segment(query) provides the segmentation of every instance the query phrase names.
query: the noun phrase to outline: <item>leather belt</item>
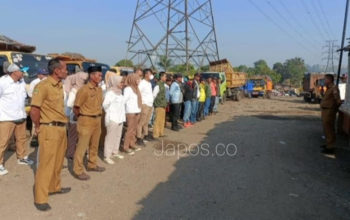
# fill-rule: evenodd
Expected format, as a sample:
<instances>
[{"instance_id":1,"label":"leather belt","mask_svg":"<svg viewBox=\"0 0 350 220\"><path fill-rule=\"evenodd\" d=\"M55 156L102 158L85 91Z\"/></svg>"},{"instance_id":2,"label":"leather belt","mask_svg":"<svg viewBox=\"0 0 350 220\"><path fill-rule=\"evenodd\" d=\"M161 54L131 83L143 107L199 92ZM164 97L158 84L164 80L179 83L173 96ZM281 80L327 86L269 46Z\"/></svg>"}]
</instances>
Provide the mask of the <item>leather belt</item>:
<instances>
[{"instance_id":1,"label":"leather belt","mask_svg":"<svg viewBox=\"0 0 350 220\"><path fill-rule=\"evenodd\" d=\"M66 125L66 123L60 122L51 122L49 123L40 123L40 125L55 126L61 127L65 127Z\"/></svg>"},{"instance_id":2,"label":"leather belt","mask_svg":"<svg viewBox=\"0 0 350 220\"><path fill-rule=\"evenodd\" d=\"M103 116L101 114L97 115L89 115L79 114L79 116L89 117L93 118L97 118Z\"/></svg>"}]
</instances>

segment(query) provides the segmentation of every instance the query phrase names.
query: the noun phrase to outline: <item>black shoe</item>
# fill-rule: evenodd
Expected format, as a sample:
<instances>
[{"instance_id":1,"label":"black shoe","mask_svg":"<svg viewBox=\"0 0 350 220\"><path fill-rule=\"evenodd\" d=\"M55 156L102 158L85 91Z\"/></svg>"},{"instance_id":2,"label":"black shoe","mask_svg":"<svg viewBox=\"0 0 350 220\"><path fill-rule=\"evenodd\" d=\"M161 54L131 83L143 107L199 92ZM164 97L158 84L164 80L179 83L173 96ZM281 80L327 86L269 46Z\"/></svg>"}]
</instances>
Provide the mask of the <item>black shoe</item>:
<instances>
[{"instance_id":1,"label":"black shoe","mask_svg":"<svg viewBox=\"0 0 350 220\"><path fill-rule=\"evenodd\" d=\"M151 136L149 135L144 138L145 140L150 142L156 140Z\"/></svg>"},{"instance_id":2,"label":"black shoe","mask_svg":"<svg viewBox=\"0 0 350 220\"><path fill-rule=\"evenodd\" d=\"M34 203L35 206L38 210L43 211L47 211L51 209L51 206L47 203L40 204L36 203Z\"/></svg>"},{"instance_id":3,"label":"black shoe","mask_svg":"<svg viewBox=\"0 0 350 220\"><path fill-rule=\"evenodd\" d=\"M39 145L39 143L37 139L35 138L36 139L33 138L30 143L30 146L34 148L38 147Z\"/></svg>"},{"instance_id":4,"label":"black shoe","mask_svg":"<svg viewBox=\"0 0 350 220\"><path fill-rule=\"evenodd\" d=\"M70 192L71 190L71 188L69 187L64 187L66 188L61 188L61 190L56 192L53 192L49 193L50 197L51 195L60 194L65 194Z\"/></svg>"},{"instance_id":5,"label":"black shoe","mask_svg":"<svg viewBox=\"0 0 350 220\"><path fill-rule=\"evenodd\" d=\"M321 151L323 154L334 155L335 155L335 149L332 149L326 148Z\"/></svg>"},{"instance_id":6,"label":"black shoe","mask_svg":"<svg viewBox=\"0 0 350 220\"><path fill-rule=\"evenodd\" d=\"M171 130L178 132L180 130L177 128L171 128Z\"/></svg>"},{"instance_id":7,"label":"black shoe","mask_svg":"<svg viewBox=\"0 0 350 220\"><path fill-rule=\"evenodd\" d=\"M143 140L144 139L138 138L136 142L137 145L142 146L146 146Z\"/></svg>"}]
</instances>

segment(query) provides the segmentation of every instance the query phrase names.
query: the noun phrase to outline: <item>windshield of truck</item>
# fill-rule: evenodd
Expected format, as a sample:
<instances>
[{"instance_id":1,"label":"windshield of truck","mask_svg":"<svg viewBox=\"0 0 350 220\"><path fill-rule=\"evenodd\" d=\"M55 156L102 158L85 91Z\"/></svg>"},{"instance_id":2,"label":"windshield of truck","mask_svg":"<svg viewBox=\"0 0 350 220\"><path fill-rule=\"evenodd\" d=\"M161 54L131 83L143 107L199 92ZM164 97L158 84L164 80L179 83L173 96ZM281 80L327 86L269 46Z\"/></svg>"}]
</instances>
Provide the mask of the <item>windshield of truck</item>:
<instances>
[{"instance_id":1,"label":"windshield of truck","mask_svg":"<svg viewBox=\"0 0 350 220\"><path fill-rule=\"evenodd\" d=\"M80 68L80 66L78 64L74 63L70 63L66 65L68 66L67 67L68 75L74 74L75 73L81 71Z\"/></svg>"},{"instance_id":2,"label":"windshield of truck","mask_svg":"<svg viewBox=\"0 0 350 220\"><path fill-rule=\"evenodd\" d=\"M265 81L262 79L254 79L256 80L251 80L252 84L253 83L255 87L261 87L265 85Z\"/></svg>"},{"instance_id":3,"label":"windshield of truck","mask_svg":"<svg viewBox=\"0 0 350 220\"><path fill-rule=\"evenodd\" d=\"M49 59L50 61L52 57L46 56L32 54L20 53L12 53L12 61L20 67L29 67L28 73L29 74L24 77L25 83L29 83L36 78L39 69L46 69L47 71Z\"/></svg>"},{"instance_id":4,"label":"windshield of truck","mask_svg":"<svg viewBox=\"0 0 350 220\"><path fill-rule=\"evenodd\" d=\"M92 66L101 66L102 68L103 80L106 73L110 68L107 64L99 63L83 62L82 65L85 73L86 72L87 72L89 67Z\"/></svg>"}]
</instances>

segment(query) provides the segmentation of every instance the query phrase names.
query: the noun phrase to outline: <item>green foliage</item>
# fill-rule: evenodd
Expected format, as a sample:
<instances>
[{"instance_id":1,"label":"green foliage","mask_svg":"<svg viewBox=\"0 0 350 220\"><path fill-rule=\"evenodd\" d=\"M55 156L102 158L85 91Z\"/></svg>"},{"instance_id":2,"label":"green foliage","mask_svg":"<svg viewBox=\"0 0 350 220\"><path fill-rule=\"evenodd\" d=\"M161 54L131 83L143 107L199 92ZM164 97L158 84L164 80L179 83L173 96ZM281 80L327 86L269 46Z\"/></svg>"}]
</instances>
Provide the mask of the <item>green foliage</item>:
<instances>
[{"instance_id":1,"label":"green foliage","mask_svg":"<svg viewBox=\"0 0 350 220\"><path fill-rule=\"evenodd\" d=\"M175 65L169 68L169 71L172 72L177 73L181 73L185 75L194 75L197 71L193 65L191 64L189 64L189 70L187 74L187 71L186 64L178 64L180 65Z\"/></svg>"},{"instance_id":2,"label":"green foliage","mask_svg":"<svg viewBox=\"0 0 350 220\"><path fill-rule=\"evenodd\" d=\"M210 68L209 69L209 65L207 65L200 67L198 70L198 72L208 72Z\"/></svg>"},{"instance_id":3,"label":"green foliage","mask_svg":"<svg viewBox=\"0 0 350 220\"><path fill-rule=\"evenodd\" d=\"M119 61L114 65L117 66L132 67L134 67L133 62L131 60L125 59L123 59Z\"/></svg>"},{"instance_id":4,"label":"green foliage","mask_svg":"<svg viewBox=\"0 0 350 220\"><path fill-rule=\"evenodd\" d=\"M172 65L172 60L167 58L166 56L160 56L159 61L157 64L162 70L167 71Z\"/></svg>"},{"instance_id":5,"label":"green foliage","mask_svg":"<svg viewBox=\"0 0 350 220\"><path fill-rule=\"evenodd\" d=\"M284 66L285 71L283 75L283 80L290 79L291 84L294 86L300 86L302 82L304 75L307 70L303 59L301 58L295 57L297 58L290 59L285 61Z\"/></svg>"}]
</instances>

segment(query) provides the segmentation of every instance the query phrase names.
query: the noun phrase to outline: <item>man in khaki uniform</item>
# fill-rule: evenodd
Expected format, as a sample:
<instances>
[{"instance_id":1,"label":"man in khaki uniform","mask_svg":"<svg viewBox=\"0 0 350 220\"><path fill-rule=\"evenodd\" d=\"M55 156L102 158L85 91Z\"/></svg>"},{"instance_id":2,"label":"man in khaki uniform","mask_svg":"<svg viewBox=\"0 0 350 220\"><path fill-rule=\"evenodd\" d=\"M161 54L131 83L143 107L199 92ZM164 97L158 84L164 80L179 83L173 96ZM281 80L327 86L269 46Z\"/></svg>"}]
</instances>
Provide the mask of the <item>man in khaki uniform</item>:
<instances>
[{"instance_id":1,"label":"man in khaki uniform","mask_svg":"<svg viewBox=\"0 0 350 220\"><path fill-rule=\"evenodd\" d=\"M84 172L83 159L88 148L88 158L87 171L103 172L105 168L97 166L98 149L101 132L102 99L102 90L99 84L102 79L102 71L100 66L93 66L88 69L89 77L89 82L80 89L77 94L74 105L74 114L78 119L77 128L79 139L74 157L74 165L73 170L77 179L82 180L87 180L91 177Z\"/></svg>"},{"instance_id":2,"label":"man in khaki uniform","mask_svg":"<svg viewBox=\"0 0 350 220\"><path fill-rule=\"evenodd\" d=\"M39 148L38 165L35 178L35 205L38 210L45 211L52 209L48 203L48 195L68 193L71 189L61 187L61 178L60 176L67 146L66 125L67 119L64 113L64 95L62 83L61 81L67 77L66 63L58 59L49 60L48 68L50 76L45 80L40 82L34 89L32 98L30 115L32 120L35 125L35 131L38 135L39 143Z\"/></svg>"},{"instance_id":3,"label":"man in khaki uniform","mask_svg":"<svg viewBox=\"0 0 350 220\"><path fill-rule=\"evenodd\" d=\"M322 118L323 125L324 131L326 138L326 145L320 146L323 148L322 153L329 154L334 154L335 152L335 143L336 139L335 126L336 115L338 110L338 108L341 104L338 87L334 85L334 76L328 73L325 77L325 84L327 88L327 90L321 102Z\"/></svg>"}]
</instances>

